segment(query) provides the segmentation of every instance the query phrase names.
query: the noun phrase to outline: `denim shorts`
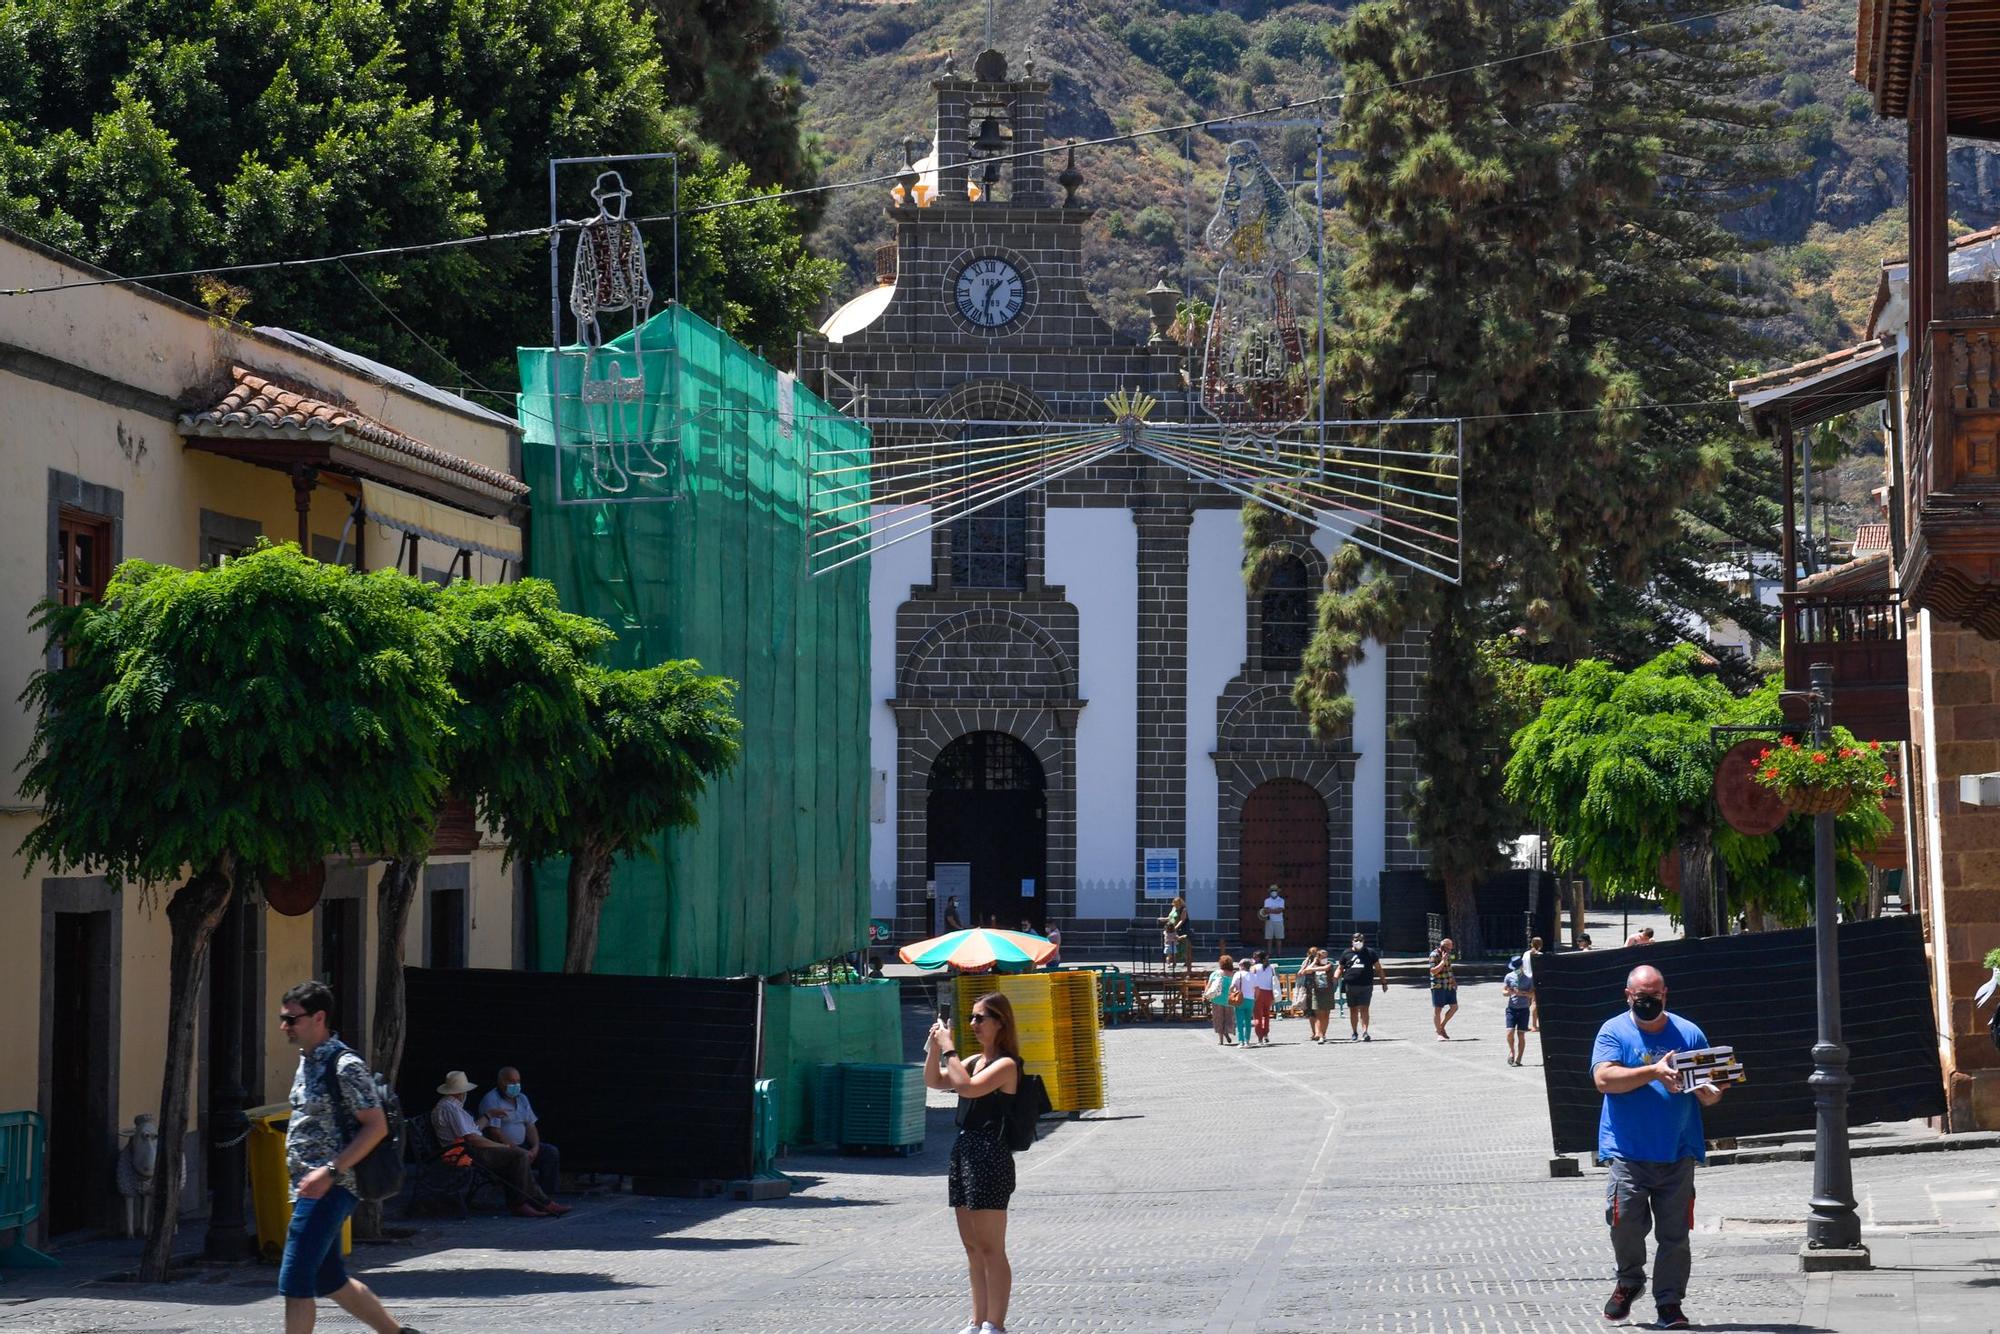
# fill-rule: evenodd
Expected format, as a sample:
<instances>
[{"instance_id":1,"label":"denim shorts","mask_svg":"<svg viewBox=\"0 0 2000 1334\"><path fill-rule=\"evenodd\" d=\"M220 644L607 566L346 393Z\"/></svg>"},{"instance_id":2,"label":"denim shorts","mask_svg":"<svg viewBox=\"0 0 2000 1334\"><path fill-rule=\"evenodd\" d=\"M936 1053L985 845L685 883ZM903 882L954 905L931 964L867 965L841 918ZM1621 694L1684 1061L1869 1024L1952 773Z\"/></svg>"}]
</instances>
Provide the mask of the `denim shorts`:
<instances>
[{"instance_id":1,"label":"denim shorts","mask_svg":"<svg viewBox=\"0 0 2000 1334\"><path fill-rule=\"evenodd\" d=\"M1439 988L1433 987L1430 994L1432 1003L1435 1008L1447 1008L1458 1004L1457 992L1455 986L1451 988Z\"/></svg>"},{"instance_id":2,"label":"denim shorts","mask_svg":"<svg viewBox=\"0 0 2000 1334\"><path fill-rule=\"evenodd\" d=\"M1524 1032L1530 1030L1531 1011L1530 1007L1515 1008L1510 1006L1505 1010L1506 1028L1512 1030L1517 1029Z\"/></svg>"},{"instance_id":3,"label":"denim shorts","mask_svg":"<svg viewBox=\"0 0 2000 1334\"><path fill-rule=\"evenodd\" d=\"M296 1198L279 1273L278 1286L283 1297L305 1299L329 1296L344 1287L349 1281L343 1262L341 1240L342 1227L357 1206L356 1196L340 1186L333 1186L319 1199Z\"/></svg>"}]
</instances>

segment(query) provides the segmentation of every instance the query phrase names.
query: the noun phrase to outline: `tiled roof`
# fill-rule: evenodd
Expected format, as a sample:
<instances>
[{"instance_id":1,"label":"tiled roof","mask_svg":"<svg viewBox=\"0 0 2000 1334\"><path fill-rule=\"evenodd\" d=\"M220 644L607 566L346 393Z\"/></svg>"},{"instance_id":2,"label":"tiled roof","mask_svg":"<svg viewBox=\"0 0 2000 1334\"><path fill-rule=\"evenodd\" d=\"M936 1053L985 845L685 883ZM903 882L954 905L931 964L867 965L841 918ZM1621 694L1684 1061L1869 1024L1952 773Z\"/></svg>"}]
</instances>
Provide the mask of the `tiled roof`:
<instances>
[{"instance_id":1,"label":"tiled roof","mask_svg":"<svg viewBox=\"0 0 2000 1334\"><path fill-rule=\"evenodd\" d=\"M340 444L436 475L468 481L513 499L527 495L530 487L515 477L433 447L354 410L319 397L307 388L289 385L268 374L238 366L231 369L232 385L213 407L183 415L178 422L183 432L191 435L273 439L298 439Z\"/></svg>"},{"instance_id":2,"label":"tiled roof","mask_svg":"<svg viewBox=\"0 0 2000 1334\"><path fill-rule=\"evenodd\" d=\"M1858 525L1851 546L1851 556L1857 559L1889 551L1890 547L1889 523L1885 522L1871 522Z\"/></svg>"},{"instance_id":3,"label":"tiled roof","mask_svg":"<svg viewBox=\"0 0 2000 1334\"><path fill-rule=\"evenodd\" d=\"M1889 586L1888 553L1884 551L1836 565L1799 580L1797 587L1799 591L1831 596L1886 590Z\"/></svg>"},{"instance_id":4,"label":"tiled roof","mask_svg":"<svg viewBox=\"0 0 2000 1334\"><path fill-rule=\"evenodd\" d=\"M1811 379L1866 356L1883 351L1883 342L1875 339L1813 359L1779 368L1755 376L1729 382L1729 391L1737 397Z\"/></svg>"}]
</instances>

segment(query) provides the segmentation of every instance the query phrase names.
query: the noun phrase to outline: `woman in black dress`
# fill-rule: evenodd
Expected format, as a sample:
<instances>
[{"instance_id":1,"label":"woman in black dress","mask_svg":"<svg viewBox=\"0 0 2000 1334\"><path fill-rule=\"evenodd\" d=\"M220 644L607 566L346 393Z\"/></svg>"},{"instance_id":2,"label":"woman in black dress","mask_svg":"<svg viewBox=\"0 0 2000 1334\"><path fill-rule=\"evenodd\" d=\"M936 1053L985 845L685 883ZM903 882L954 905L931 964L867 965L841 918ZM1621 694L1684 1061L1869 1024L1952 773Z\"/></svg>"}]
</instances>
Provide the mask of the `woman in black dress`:
<instances>
[{"instance_id":1,"label":"woman in black dress","mask_svg":"<svg viewBox=\"0 0 2000 1334\"><path fill-rule=\"evenodd\" d=\"M940 1020L930 1031L925 1069L926 1086L958 1093L957 1132L950 1157L948 1195L968 1257L973 1313L962 1334L1004 1334L1012 1277L1005 1249L1007 1206L1015 1185L1014 1163L1005 1139L1005 1121L1018 1087L1021 1061L1012 1004L996 993L979 997L966 1018L982 1050L969 1065L957 1056L952 1030Z\"/></svg>"}]
</instances>

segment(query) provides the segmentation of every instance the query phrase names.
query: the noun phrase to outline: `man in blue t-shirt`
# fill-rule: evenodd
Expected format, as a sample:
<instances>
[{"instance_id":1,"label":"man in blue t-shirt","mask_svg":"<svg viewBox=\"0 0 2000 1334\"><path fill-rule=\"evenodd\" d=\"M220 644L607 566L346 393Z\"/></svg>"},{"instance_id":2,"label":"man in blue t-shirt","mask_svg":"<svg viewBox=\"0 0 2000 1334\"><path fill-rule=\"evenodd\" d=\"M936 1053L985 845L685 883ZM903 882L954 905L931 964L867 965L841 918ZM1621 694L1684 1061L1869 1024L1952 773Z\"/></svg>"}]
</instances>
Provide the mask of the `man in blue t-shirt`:
<instances>
[{"instance_id":1,"label":"man in blue t-shirt","mask_svg":"<svg viewBox=\"0 0 2000 1334\"><path fill-rule=\"evenodd\" d=\"M1603 1308L1606 1320L1625 1321L1632 1302L1645 1288L1647 1232L1655 1235L1654 1292L1660 1329L1688 1328L1681 1304L1691 1267L1689 1236L1693 1221L1695 1165L1706 1160L1701 1108L1718 1102L1723 1090L1709 1083L1687 1090L1682 1074L1671 1066L1671 1054L1710 1045L1700 1027L1666 1010L1667 986L1658 969L1641 965L1629 973L1625 993L1629 1009L1601 1025L1591 1056L1594 1085L1604 1096L1600 1119L1598 1156L1609 1168L1606 1214L1617 1264L1616 1288Z\"/></svg>"}]
</instances>

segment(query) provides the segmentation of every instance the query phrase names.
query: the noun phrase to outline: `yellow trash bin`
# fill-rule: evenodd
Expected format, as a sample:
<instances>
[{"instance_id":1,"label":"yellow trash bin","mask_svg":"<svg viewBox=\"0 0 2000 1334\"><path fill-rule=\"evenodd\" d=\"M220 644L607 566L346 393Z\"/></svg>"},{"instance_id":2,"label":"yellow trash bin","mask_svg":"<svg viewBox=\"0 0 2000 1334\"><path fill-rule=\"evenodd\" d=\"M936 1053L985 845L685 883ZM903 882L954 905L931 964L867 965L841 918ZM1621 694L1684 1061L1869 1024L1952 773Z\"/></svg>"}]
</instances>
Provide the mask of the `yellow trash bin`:
<instances>
[{"instance_id":1,"label":"yellow trash bin","mask_svg":"<svg viewBox=\"0 0 2000 1334\"><path fill-rule=\"evenodd\" d=\"M286 1128L291 1110L287 1103L252 1109L248 1114L251 1126L246 1147L259 1251L267 1259L275 1263L281 1259L292 1213L286 1155ZM352 1221L343 1224L342 1255L352 1254Z\"/></svg>"}]
</instances>

